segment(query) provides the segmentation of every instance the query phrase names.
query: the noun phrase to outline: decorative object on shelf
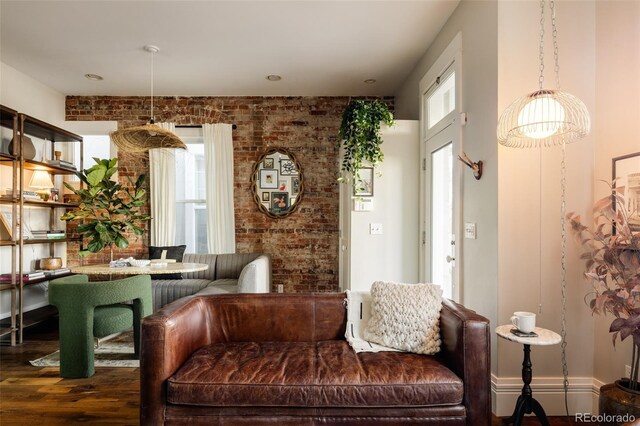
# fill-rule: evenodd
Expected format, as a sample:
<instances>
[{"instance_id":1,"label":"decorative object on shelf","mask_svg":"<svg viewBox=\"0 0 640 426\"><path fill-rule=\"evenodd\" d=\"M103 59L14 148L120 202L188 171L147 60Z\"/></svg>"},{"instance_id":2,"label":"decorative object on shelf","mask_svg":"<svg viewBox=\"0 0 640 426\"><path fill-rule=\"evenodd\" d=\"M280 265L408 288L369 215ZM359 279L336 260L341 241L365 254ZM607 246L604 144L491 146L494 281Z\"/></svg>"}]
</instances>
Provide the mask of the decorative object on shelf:
<instances>
[{"instance_id":1,"label":"decorative object on shelf","mask_svg":"<svg viewBox=\"0 0 640 426\"><path fill-rule=\"evenodd\" d=\"M60 151L56 150L55 152L54 150L54 156L55 160L60 161L61 161L62 153L62 151Z\"/></svg>"},{"instance_id":2,"label":"decorative object on shelf","mask_svg":"<svg viewBox=\"0 0 640 426\"><path fill-rule=\"evenodd\" d=\"M565 145L584 137L590 132L590 117L585 105L579 98L560 90L559 65L559 55L557 39L557 24L554 0L549 1L550 6L556 82L556 89L544 89L544 48L545 0L540 0L540 6L539 83L538 90L516 100L501 114L497 128L497 138L499 143L505 146L519 148L561 146L561 233L562 237L561 250L561 346L561 355L565 408L568 416L568 369L566 358L566 243L565 214L566 186ZM542 188L540 188L540 204L542 201ZM539 156L542 160L542 150Z\"/></svg>"},{"instance_id":3,"label":"decorative object on shelf","mask_svg":"<svg viewBox=\"0 0 640 426\"><path fill-rule=\"evenodd\" d=\"M36 156L37 151L30 137L26 136L22 136L22 142L23 156L25 160L33 160ZM8 152L10 153L14 152L13 147L14 140L12 139L8 147Z\"/></svg>"},{"instance_id":4,"label":"decorative object on shelf","mask_svg":"<svg viewBox=\"0 0 640 426\"><path fill-rule=\"evenodd\" d=\"M9 237L5 239L12 239L13 233L12 229L13 227L13 220L11 212L5 211L0 212L0 222L3 226L4 230L2 232L3 236L2 239L8 236ZM28 225L25 222L22 226L22 235L23 239L32 239L33 235ZM18 228L20 223L18 219ZM17 235L15 239L18 239Z\"/></svg>"},{"instance_id":5,"label":"decorative object on shelf","mask_svg":"<svg viewBox=\"0 0 640 426\"><path fill-rule=\"evenodd\" d=\"M90 239L86 249L80 251L80 255L85 256L91 253L96 253L108 246L111 258L113 260L113 244L122 250L130 246L126 236L127 231L139 236L143 235L143 230L140 226L141 222L150 220L150 216L141 212L146 192L142 187L146 176L141 174L135 183L130 180L131 188L122 186L110 179L117 171L117 158L109 159L96 159L96 165L75 174L87 187L76 189L65 181L66 187L80 197L81 202L79 207L64 214L61 219L65 221L77 220L81 222L78 226L78 233Z\"/></svg>"},{"instance_id":6,"label":"decorative object on shelf","mask_svg":"<svg viewBox=\"0 0 640 426\"><path fill-rule=\"evenodd\" d=\"M48 270L54 270L61 269L62 267L62 259L59 257L52 257L48 258L43 258L39 260L39 269Z\"/></svg>"},{"instance_id":7,"label":"decorative object on shelf","mask_svg":"<svg viewBox=\"0 0 640 426\"><path fill-rule=\"evenodd\" d=\"M613 318L609 330L613 335L614 347L618 337L622 341L629 337L632 339L631 377L600 387L600 414L625 414L611 410L617 406L640 419L640 329L637 325L640 321L640 300L637 289L640 284L640 233L633 233L631 221L633 211L629 212L628 187L617 185L615 181L610 187L611 194L596 202L593 209L593 229L583 224L579 215L571 212L566 215L576 239L584 249L581 257L585 262L585 277L590 280L593 287L584 300L590 299L589 306L594 314L611 314ZM619 394L625 395L623 391L627 391L624 402L613 403ZM628 401L636 401L632 407L628 405Z\"/></svg>"},{"instance_id":8,"label":"decorative object on shelf","mask_svg":"<svg viewBox=\"0 0 640 426\"><path fill-rule=\"evenodd\" d=\"M254 164L251 176L251 186L254 200L259 210L272 218L284 218L296 211L302 200L304 189L304 183L302 166L291 151L284 148L273 148L262 154ZM285 173L279 173L278 169L265 168L265 165L272 165L279 164L279 169ZM273 189L279 192L262 191L266 189Z\"/></svg>"},{"instance_id":9,"label":"decorative object on shelf","mask_svg":"<svg viewBox=\"0 0 640 426\"><path fill-rule=\"evenodd\" d=\"M483 161L473 162L464 151L462 155L458 155L458 159L466 165L473 170L473 173L476 180L480 180L482 176L483 170Z\"/></svg>"},{"instance_id":10,"label":"decorative object on shelf","mask_svg":"<svg viewBox=\"0 0 640 426\"><path fill-rule=\"evenodd\" d=\"M361 197L373 197L374 171L373 167L363 167L358 170L355 175L353 186L353 192L354 196Z\"/></svg>"},{"instance_id":11,"label":"decorative object on shelf","mask_svg":"<svg viewBox=\"0 0 640 426\"><path fill-rule=\"evenodd\" d=\"M344 150L341 168L342 171L352 175L362 168L365 162L373 166L383 161L383 154L380 146L383 142L381 135L381 122L391 126L394 122L393 115L386 104L380 100L351 100L343 114L339 134L341 140L339 144Z\"/></svg>"},{"instance_id":12,"label":"decorative object on shelf","mask_svg":"<svg viewBox=\"0 0 640 426\"><path fill-rule=\"evenodd\" d=\"M154 148L177 148L186 149L186 145L180 139L177 135L154 124L154 117L153 110L154 106L153 99L154 68L153 63L154 54L159 52L159 47L151 45L146 45L143 49L151 54L151 110L149 123L142 126L137 126L111 132L110 136L113 143L125 152L130 153L142 153Z\"/></svg>"},{"instance_id":13,"label":"decorative object on shelf","mask_svg":"<svg viewBox=\"0 0 640 426\"><path fill-rule=\"evenodd\" d=\"M37 170L33 172L29 183L29 187L41 190L37 191L41 199L45 201L48 201L50 197L50 189L55 187L50 175L47 171Z\"/></svg>"},{"instance_id":14,"label":"decorative object on shelf","mask_svg":"<svg viewBox=\"0 0 640 426\"><path fill-rule=\"evenodd\" d=\"M59 190L56 188L51 188L50 191L50 201L54 202L58 202L59 200Z\"/></svg>"},{"instance_id":15,"label":"decorative object on shelf","mask_svg":"<svg viewBox=\"0 0 640 426\"><path fill-rule=\"evenodd\" d=\"M627 200L625 207L629 226L632 232L640 232L640 152L634 153L618 157L612 159L612 182L615 187L624 187ZM613 234L616 235L616 228L614 223Z\"/></svg>"}]
</instances>

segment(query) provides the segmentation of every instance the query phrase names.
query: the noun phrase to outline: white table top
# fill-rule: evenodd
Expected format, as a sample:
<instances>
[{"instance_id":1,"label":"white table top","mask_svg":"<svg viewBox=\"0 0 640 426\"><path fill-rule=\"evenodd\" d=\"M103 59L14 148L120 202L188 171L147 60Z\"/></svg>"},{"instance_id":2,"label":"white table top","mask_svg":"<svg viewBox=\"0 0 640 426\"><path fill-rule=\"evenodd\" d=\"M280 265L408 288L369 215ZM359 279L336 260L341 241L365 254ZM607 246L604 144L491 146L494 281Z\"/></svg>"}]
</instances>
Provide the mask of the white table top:
<instances>
[{"instance_id":1,"label":"white table top","mask_svg":"<svg viewBox=\"0 0 640 426\"><path fill-rule=\"evenodd\" d=\"M99 275L115 275L119 274L124 275L162 274L182 273L202 271L208 269L210 265L198 263L169 263L165 266L155 266L135 267L131 266L125 267L111 267L107 264L80 266L72 267L71 272L80 274Z\"/></svg>"},{"instance_id":2,"label":"white table top","mask_svg":"<svg viewBox=\"0 0 640 426\"><path fill-rule=\"evenodd\" d=\"M560 335L550 330L538 327L534 328L534 332L539 335L536 337L520 337L511 333L511 329L516 328L511 324L498 326L495 330L498 336L510 341L523 344L532 345L554 345L560 343L562 339Z\"/></svg>"}]
</instances>

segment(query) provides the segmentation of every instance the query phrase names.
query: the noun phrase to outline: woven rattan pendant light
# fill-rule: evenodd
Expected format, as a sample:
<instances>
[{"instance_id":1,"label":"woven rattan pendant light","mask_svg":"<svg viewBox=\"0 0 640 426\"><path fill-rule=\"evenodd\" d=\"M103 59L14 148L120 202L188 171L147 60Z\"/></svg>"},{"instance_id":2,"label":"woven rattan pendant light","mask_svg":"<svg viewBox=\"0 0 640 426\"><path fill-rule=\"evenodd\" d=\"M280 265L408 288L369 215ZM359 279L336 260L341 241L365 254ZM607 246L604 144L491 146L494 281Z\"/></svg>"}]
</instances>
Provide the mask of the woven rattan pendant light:
<instances>
[{"instance_id":1,"label":"woven rattan pendant light","mask_svg":"<svg viewBox=\"0 0 640 426\"><path fill-rule=\"evenodd\" d=\"M124 152L131 153L141 153L156 148L179 148L186 149L186 145L173 133L154 124L153 105L153 55L159 51L158 46L148 45L143 49L151 54L151 107L150 122L142 126L137 126L115 131L110 133L110 137L115 145Z\"/></svg>"},{"instance_id":2,"label":"woven rattan pendant light","mask_svg":"<svg viewBox=\"0 0 640 426\"><path fill-rule=\"evenodd\" d=\"M566 222L565 218L566 194L566 144L576 141L586 136L590 130L590 118L586 107L582 101L575 96L560 90L558 45L557 40L557 26L554 0L549 1L551 16L556 82L556 89L544 89L544 45L545 1L540 0L540 42L539 49L540 69L538 90L516 100L503 112L498 122L497 137L500 144L510 147L540 149L540 178L542 182L542 148L550 146L561 146L561 177L560 181L561 193L560 213L561 231L561 338L561 357L565 406L566 411L569 416L568 401L569 376L566 356L567 339L566 314L567 269L566 264ZM542 205L542 183L540 190L540 205Z\"/></svg>"},{"instance_id":3,"label":"woven rattan pendant light","mask_svg":"<svg viewBox=\"0 0 640 426\"><path fill-rule=\"evenodd\" d=\"M539 53L540 65L539 86L537 90L518 99L505 109L498 122L497 135L500 144L511 147L524 147L551 146L573 142L587 135L590 130L590 118L586 107L582 101L575 96L560 90L558 45L554 1L550 1L556 82L556 89L544 89L544 18L545 1L540 2L541 14L540 23L541 27Z\"/></svg>"}]
</instances>

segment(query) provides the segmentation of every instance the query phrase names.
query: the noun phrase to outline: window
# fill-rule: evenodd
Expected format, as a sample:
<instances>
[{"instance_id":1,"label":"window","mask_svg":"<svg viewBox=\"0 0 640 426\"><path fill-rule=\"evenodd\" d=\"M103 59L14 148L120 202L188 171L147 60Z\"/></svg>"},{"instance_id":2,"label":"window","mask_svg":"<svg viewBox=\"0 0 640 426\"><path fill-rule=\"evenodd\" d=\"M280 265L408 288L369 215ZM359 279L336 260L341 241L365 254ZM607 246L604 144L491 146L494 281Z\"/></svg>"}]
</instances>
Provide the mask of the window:
<instances>
[{"instance_id":1,"label":"window","mask_svg":"<svg viewBox=\"0 0 640 426\"><path fill-rule=\"evenodd\" d=\"M207 224L206 193L204 148L202 132L202 128L176 128L176 134L187 144L187 150L176 150L176 195L176 229L175 244L180 245L185 244L187 253L208 253Z\"/></svg>"},{"instance_id":2,"label":"window","mask_svg":"<svg viewBox=\"0 0 640 426\"><path fill-rule=\"evenodd\" d=\"M433 91L427 99L428 113L428 129L430 129L455 109L455 70L447 75L446 74L439 78L436 84L438 85L437 89Z\"/></svg>"},{"instance_id":3,"label":"window","mask_svg":"<svg viewBox=\"0 0 640 426\"><path fill-rule=\"evenodd\" d=\"M96 164L93 158L108 159L117 157L117 149L110 141L110 136L106 134L94 135L82 135L83 139L83 145L77 143L69 144L59 144L66 146L62 147L63 153L62 159L70 161L80 170L80 148L82 147L83 168L87 169ZM71 175L67 177L67 181L74 181L79 182L79 179L75 176ZM70 149L70 158L63 149ZM118 177L116 173L112 179L117 180Z\"/></svg>"}]
</instances>

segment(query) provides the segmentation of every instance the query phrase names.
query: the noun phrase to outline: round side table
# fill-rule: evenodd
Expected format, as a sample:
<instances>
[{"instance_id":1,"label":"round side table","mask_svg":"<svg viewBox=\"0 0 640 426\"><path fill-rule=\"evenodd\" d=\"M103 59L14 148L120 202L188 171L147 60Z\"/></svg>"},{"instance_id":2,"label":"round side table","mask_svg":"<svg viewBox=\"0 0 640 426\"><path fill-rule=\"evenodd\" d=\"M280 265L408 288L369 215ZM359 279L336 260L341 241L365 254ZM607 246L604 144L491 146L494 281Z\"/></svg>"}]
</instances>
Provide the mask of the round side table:
<instances>
[{"instance_id":1,"label":"round side table","mask_svg":"<svg viewBox=\"0 0 640 426\"><path fill-rule=\"evenodd\" d=\"M514 424L514 426L520 426L523 418L525 414L534 413L538 418L543 426L548 426L549 424L544 410L539 402L533 398L530 385L532 378L532 366L530 356L530 345L554 345L560 343L562 339L560 335L550 330L536 327L534 331L538 336L536 337L520 337L510 332L515 327L510 324L497 327L496 332L498 336L510 341L523 344L524 348L524 355L522 373L523 386L521 394L518 398L512 416L502 422L505 424Z\"/></svg>"}]
</instances>

